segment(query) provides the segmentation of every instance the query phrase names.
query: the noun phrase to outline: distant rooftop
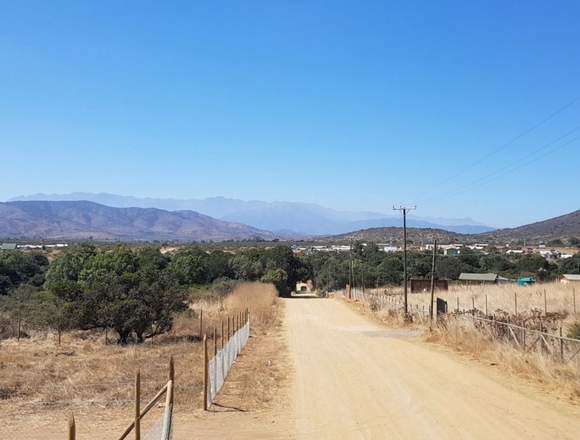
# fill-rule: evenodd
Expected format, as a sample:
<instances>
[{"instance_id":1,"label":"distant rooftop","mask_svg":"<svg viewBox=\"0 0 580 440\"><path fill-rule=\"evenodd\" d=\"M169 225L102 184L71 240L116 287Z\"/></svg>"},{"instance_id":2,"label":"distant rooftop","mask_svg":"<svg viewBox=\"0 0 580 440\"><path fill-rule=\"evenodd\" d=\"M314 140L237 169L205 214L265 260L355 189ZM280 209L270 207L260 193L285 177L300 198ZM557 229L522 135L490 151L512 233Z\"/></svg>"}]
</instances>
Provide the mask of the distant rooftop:
<instances>
[{"instance_id":1,"label":"distant rooftop","mask_svg":"<svg viewBox=\"0 0 580 440\"><path fill-rule=\"evenodd\" d=\"M0 245L0 250L14 250L17 248L17 244L15 243L3 243L1 244Z\"/></svg>"},{"instance_id":2,"label":"distant rooftop","mask_svg":"<svg viewBox=\"0 0 580 440\"><path fill-rule=\"evenodd\" d=\"M491 273L461 273L459 277L459 280L466 281L489 281L494 282L497 280L498 276L497 274Z\"/></svg>"},{"instance_id":3,"label":"distant rooftop","mask_svg":"<svg viewBox=\"0 0 580 440\"><path fill-rule=\"evenodd\" d=\"M569 281L580 281L580 274L564 274L563 277Z\"/></svg>"}]
</instances>

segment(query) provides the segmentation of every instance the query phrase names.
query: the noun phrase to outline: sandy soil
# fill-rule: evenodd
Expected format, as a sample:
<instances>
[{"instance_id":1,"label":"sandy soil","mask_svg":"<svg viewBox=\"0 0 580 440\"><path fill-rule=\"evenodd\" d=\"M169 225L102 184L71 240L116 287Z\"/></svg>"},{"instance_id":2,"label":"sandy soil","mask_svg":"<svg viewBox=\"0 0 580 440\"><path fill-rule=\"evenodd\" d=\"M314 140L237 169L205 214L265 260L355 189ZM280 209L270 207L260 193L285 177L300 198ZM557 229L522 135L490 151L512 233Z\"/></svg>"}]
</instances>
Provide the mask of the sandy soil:
<instances>
[{"instance_id":1,"label":"sandy soil","mask_svg":"<svg viewBox=\"0 0 580 440\"><path fill-rule=\"evenodd\" d=\"M387 330L357 314L340 301L317 299L287 301L287 318L291 353L295 359L295 378L292 396L296 410L296 439L486 439L492 438L513 439L577 439L580 432L580 412L578 408L549 396L540 395L537 389L493 370L501 367L485 367L431 347L417 340L407 331Z\"/></svg>"}]
</instances>

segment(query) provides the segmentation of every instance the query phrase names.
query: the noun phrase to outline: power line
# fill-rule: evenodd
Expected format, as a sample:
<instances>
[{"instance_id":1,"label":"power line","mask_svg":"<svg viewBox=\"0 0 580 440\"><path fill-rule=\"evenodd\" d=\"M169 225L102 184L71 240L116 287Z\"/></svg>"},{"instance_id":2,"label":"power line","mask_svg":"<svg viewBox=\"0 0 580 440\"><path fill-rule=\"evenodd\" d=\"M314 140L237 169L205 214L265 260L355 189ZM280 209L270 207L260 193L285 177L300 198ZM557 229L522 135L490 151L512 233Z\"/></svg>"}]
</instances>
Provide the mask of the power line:
<instances>
[{"instance_id":1,"label":"power line","mask_svg":"<svg viewBox=\"0 0 580 440\"><path fill-rule=\"evenodd\" d=\"M503 144L480 157L480 158L465 166L462 169L432 186L432 190L434 191L438 188L454 180L465 173L468 169L478 165L484 162L491 157L503 151L515 143L519 140L542 126L580 101L580 96L579 96L566 103L566 104L560 107L538 122L527 128Z\"/></svg>"},{"instance_id":2,"label":"power line","mask_svg":"<svg viewBox=\"0 0 580 440\"><path fill-rule=\"evenodd\" d=\"M487 184L498 178L518 170L554 153L559 150L579 140L580 136L577 136L559 145L558 144L572 134L580 130L580 125L579 125L564 134L532 151L523 156L520 157L500 169L476 179L459 190L449 195L451 197L461 194L475 186L483 184ZM534 157L536 155L545 150L547 150L544 154Z\"/></svg>"}]
</instances>

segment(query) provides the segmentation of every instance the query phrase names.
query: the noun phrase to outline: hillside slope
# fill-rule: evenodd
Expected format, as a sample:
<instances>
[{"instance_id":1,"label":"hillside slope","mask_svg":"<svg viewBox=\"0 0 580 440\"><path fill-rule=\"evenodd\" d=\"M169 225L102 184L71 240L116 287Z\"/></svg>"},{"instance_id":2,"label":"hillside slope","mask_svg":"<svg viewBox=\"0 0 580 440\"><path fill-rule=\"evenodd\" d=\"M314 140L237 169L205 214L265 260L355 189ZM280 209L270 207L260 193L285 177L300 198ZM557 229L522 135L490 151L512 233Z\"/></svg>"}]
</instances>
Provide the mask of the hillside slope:
<instances>
[{"instance_id":1,"label":"hillside slope","mask_svg":"<svg viewBox=\"0 0 580 440\"><path fill-rule=\"evenodd\" d=\"M86 201L28 201L0 203L0 237L9 238L72 239L119 240L174 240L189 241L212 240L216 241L252 239L256 238L265 239L275 238L274 234L245 225L220 220L192 211L176 211L172 212L153 208L115 208Z\"/></svg>"},{"instance_id":2,"label":"hillside slope","mask_svg":"<svg viewBox=\"0 0 580 440\"><path fill-rule=\"evenodd\" d=\"M532 241L546 241L558 239L565 240L574 237L580 238L580 209L571 213L534 223L514 228L506 228L483 234L480 236L496 240L499 239L504 239L520 240L524 239Z\"/></svg>"},{"instance_id":3,"label":"hillside slope","mask_svg":"<svg viewBox=\"0 0 580 440\"><path fill-rule=\"evenodd\" d=\"M469 243L478 242L501 243L525 240L529 243L546 243L552 240L568 241L572 238L580 238L580 210L568 214L538 222L513 228L502 229L484 233L460 234L437 228L408 228L408 238L411 242L420 243L432 242L435 238L441 243L450 243L454 242ZM320 241L344 241L357 240L387 243L392 242L402 242L404 230L400 227L380 227L358 230L344 234L322 237Z\"/></svg>"},{"instance_id":4,"label":"hillside slope","mask_svg":"<svg viewBox=\"0 0 580 440\"><path fill-rule=\"evenodd\" d=\"M403 239L403 227L382 227L380 228L372 228L355 231L349 233L325 237L323 237L318 241L333 241L347 242L354 241L366 241L378 243L402 243ZM431 243L435 238L441 243L466 242L473 239L473 236L465 235L451 232L440 229L424 228L413 228L409 227L407 230L407 238L409 242L418 244L423 243Z\"/></svg>"}]
</instances>

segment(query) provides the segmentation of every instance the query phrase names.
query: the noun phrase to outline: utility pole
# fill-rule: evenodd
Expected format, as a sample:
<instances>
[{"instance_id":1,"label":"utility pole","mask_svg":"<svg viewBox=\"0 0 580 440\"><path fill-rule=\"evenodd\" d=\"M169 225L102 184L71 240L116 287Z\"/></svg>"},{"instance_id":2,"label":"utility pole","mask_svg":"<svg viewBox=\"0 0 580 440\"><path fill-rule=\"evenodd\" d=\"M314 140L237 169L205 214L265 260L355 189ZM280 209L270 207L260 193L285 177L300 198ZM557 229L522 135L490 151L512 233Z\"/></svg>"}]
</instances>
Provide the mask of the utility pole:
<instances>
[{"instance_id":1,"label":"utility pole","mask_svg":"<svg viewBox=\"0 0 580 440\"><path fill-rule=\"evenodd\" d=\"M405 317L408 318L408 289L407 266L407 241L406 220L406 216L408 211L415 210L417 206L406 206L401 205L397 206L393 206L393 210L397 210L402 212L403 216L403 259L404 281L404 309Z\"/></svg>"},{"instance_id":2,"label":"utility pole","mask_svg":"<svg viewBox=\"0 0 580 440\"><path fill-rule=\"evenodd\" d=\"M430 318L430 322L434 321L433 320L434 313L433 308L434 295L435 285L435 275L436 261L437 245L437 241L435 238L433 248L432 264L431 275L431 284L430 305L429 312Z\"/></svg>"},{"instance_id":3,"label":"utility pole","mask_svg":"<svg viewBox=\"0 0 580 440\"><path fill-rule=\"evenodd\" d=\"M350 241L349 260L349 282L351 293L354 286L354 272L353 268L352 249L352 238Z\"/></svg>"}]
</instances>

